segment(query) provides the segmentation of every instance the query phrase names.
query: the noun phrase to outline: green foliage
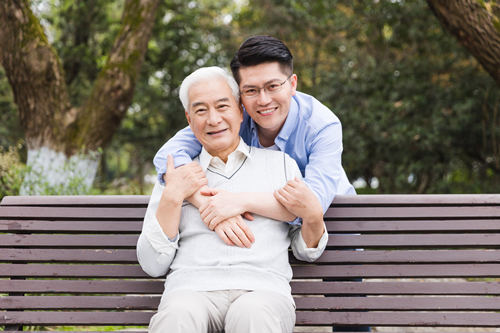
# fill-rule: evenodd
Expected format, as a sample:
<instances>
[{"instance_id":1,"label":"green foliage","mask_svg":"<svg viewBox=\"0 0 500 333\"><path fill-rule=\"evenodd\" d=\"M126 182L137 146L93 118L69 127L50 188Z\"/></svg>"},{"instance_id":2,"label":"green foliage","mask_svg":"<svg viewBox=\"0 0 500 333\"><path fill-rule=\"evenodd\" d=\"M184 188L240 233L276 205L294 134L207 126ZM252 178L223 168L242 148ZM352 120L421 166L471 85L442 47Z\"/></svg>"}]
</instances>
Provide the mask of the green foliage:
<instances>
[{"instance_id":1,"label":"green foliage","mask_svg":"<svg viewBox=\"0 0 500 333\"><path fill-rule=\"evenodd\" d=\"M362 178L369 184L373 179L378 179L377 193L434 193L497 192L500 185L500 120L499 115L500 93L494 82L452 36L444 31L423 2L411 1L328 1L300 2L292 0L270 1L257 0L242 13L241 33L264 33L276 35L285 40L292 50L299 79L299 90L310 93L332 108L342 121L344 138L343 164L351 180ZM287 22L300 22L301 29Z\"/></svg>"},{"instance_id":2,"label":"green foliage","mask_svg":"<svg viewBox=\"0 0 500 333\"><path fill-rule=\"evenodd\" d=\"M369 184L378 179L379 187L360 189L364 193L436 193L497 192L500 185L500 91L493 81L451 35L446 33L423 1L324 0L308 1L286 0L257 0L245 2L202 0L193 1L165 0L159 6L153 33L135 90L134 101L111 144L104 148L95 188L89 193L129 194L149 193L151 185L145 178L154 176L152 158L160 146L179 129L187 125L177 94L178 87L185 76L200 66L215 65L227 67L230 59L241 42L251 34L271 34L285 41L294 55L300 90L313 95L332 109L342 121L344 138L343 164L351 180L363 179ZM76 107L83 102L100 70L105 66L107 54L120 26L123 0L33 0L34 5L45 3L50 5L40 15L50 41L61 57L72 102ZM23 137L11 92L0 67L0 145L7 150ZM481 1L495 18L499 17L499 6L492 1Z\"/></svg>"},{"instance_id":3,"label":"green foliage","mask_svg":"<svg viewBox=\"0 0 500 333\"><path fill-rule=\"evenodd\" d=\"M11 147L7 150L0 146L0 201L4 196L13 195L18 195L24 176L26 172L26 167L20 160L18 152L22 145L20 143L15 147Z\"/></svg>"}]
</instances>

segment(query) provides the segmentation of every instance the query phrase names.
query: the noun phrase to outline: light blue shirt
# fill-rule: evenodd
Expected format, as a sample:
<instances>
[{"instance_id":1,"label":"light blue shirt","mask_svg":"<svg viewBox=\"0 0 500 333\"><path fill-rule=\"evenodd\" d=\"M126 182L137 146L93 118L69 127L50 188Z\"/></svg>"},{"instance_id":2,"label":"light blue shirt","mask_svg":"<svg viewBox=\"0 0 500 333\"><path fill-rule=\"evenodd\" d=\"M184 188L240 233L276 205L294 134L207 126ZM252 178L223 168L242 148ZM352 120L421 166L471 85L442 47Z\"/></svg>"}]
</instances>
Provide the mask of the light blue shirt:
<instances>
[{"instance_id":1,"label":"light blue shirt","mask_svg":"<svg viewBox=\"0 0 500 333\"><path fill-rule=\"evenodd\" d=\"M297 163L306 183L318 197L325 213L336 194L356 195L354 188L350 183L341 164L342 144L342 129L340 121L336 115L314 97L297 91L291 100L289 113L285 122L274 142L277 147L292 157ZM154 159L154 164L159 175L159 181L163 183L162 177L166 170L166 161L169 154L173 155L176 166L182 165L191 162L194 157L199 155L202 147L188 126L179 132L160 148ZM260 147L256 123L244 111L244 117L240 130L240 135L248 145Z\"/></svg>"}]
</instances>

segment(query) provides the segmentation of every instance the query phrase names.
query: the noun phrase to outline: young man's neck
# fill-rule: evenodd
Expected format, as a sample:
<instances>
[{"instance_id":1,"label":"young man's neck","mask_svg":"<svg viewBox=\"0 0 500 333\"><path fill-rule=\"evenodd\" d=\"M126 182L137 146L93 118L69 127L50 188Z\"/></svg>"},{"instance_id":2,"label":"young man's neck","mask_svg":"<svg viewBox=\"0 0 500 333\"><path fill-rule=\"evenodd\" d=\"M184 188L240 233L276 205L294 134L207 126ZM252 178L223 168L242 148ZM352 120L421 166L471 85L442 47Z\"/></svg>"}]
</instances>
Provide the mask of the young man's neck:
<instances>
[{"instance_id":1,"label":"young man's neck","mask_svg":"<svg viewBox=\"0 0 500 333\"><path fill-rule=\"evenodd\" d=\"M257 132L260 145L266 148L274 145L275 143L275 139L280 131L270 131L257 126Z\"/></svg>"}]
</instances>

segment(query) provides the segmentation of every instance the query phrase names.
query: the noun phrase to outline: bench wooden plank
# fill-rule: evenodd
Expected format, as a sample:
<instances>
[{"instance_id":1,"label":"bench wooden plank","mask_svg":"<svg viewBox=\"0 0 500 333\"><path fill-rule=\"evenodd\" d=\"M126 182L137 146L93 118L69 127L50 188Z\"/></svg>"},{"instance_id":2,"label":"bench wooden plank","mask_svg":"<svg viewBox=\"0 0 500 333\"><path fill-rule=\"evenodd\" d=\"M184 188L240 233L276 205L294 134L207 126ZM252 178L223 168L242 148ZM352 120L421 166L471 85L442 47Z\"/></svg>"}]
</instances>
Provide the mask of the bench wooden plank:
<instances>
[{"instance_id":1,"label":"bench wooden plank","mask_svg":"<svg viewBox=\"0 0 500 333\"><path fill-rule=\"evenodd\" d=\"M500 206L474 206L466 207L462 206L450 207L439 207L427 207L424 210L419 207L337 207L329 208L326 213L326 218L347 219L374 219L374 217L381 219L395 218L399 219L410 218L417 218L421 219L430 218L467 218L472 219L480 217L496 218L500 218ZM91 218L103 218L118 219L123 218L143 220L146 208L142 208L121 207L117 209L114 207L58 207L56 210L51 207L37 207L1 206L1 215L8 218L80 218L84 217Z\"/></svg>"},{"instance_id":2,"label":"bench wooden plank","mask_svg":"<svg viewBox=\"0 0 500 333\"><path fill-rule=\"evenodd\" d=\"M0 291L7 293L63 293L88 294L162 294L164 289L164 281L160 279L148 280L113 280L109 281L97 280L62 280L58 279L52 280L0 280ZM490 287L485 287L487 291ZM478 288L479 291L484 288Z\"/></svg>"},{"instance_id":3,"label":"bench wooden plank","mask_svg":"<svg viewBox=\"0 0 500 333\"><path fill-rule=\"evenodd\" d=\"M447 312L438 313L420 312L351 312L297 311L297 324L310 325L330 325L334 323L338 325L347 325L358 324L374 326L441 326L468 326L472 323L478 327L500 327L500 316L496 313L482 313L472 312L468 314ZM35 325L148 325L150 317L155 313L146 311L108 312L98 312L94 311L84 312L60 311L55 312L21 311L0 311L0 324L7 324L20 322Z\"/></svg>"},{"instance_id":4,"label":"bench wooden plank","mask_svg":"<svg viewBox=\"0 0 500 333\"><path fill-rule=\"evenodd\" d=\"M11 206L0 206L0 215L9 218L37 218L35 219L46 218L62 219L73 218L87 218L98 219L102 218L117 219L134 219L143 220L147 208L120 207L118 210L116 207L59 207L55 209L52 207L33 207Z\"/></svg>"},{"instance_id":5,"label":"bench wooden plank","mask_svg":"<svg viewBox=\"0 0 500 333\"><path fill-rule=\"evenodd\" d=\"M328 247L347 248L380 247L384 248L405 247L424 247L443 248L460 246L471 247L476 247L491 246L496 248L500 247L500 233L498 234L470 234L464 237L464 234L412 234L408 235L404 234L392 235L364 235L336 234L330 235L328 242ZM46 235L36 234L18 234L14 235L4 234L0 234L0 247L7 247L11 246L20 247L80 247L87 248L98 247L102 248L119 247L135 247L138 239L138 235L129 235L125 234L107 235L96 234L92 235L50 234Z\"/></svg>"},{"instance_id":6,"label":"bench wooden plank","mask_svg":"<svg viewBox=\"0 0 500 333\"><path fill-rule=\"evenodd\" d=\"M491 231L500 232L500 219L476 220L443 220L375 221L344 221L336 220L332 221L326 220L326 225L329 232L348 233L386 233L409 232L440 232L444 233L461 232L466 232L477 233L483 231ZM71 221L59 220L0 220L0 232L28 231L35 232L85 232L108 233L112 230L118 233L140 232L142 227L142 220L131 220L113 221L99 220L81 221L75 220Z\"/></svg>"},{"instance_id":7,"label":"bench wooden plank","mask_svg":"<svg viewBox=\"0 0 500 333\"><path fill-rule=\"evenodd\" d=\"M475 233L483 231L493 231L500 232L500 219L492 219L483 220L476 219L456 220L406 220L366 221L350 221L334 220L332 221L326 220L325 223L329 232L358 233L358 232L369 233L384 233L413 232L442 232L446 233L459 232L470 232Z\"/></svg>"},{"instance_id":8,"label":"bench wooden plank","mask_svg":"<svg viewBox=\"0 0 500 333\"><path fill-rule=\"evenodd\" d=\"M399 247L430 247L437 248L463 246L468 247L476 247L489 246L500 247L500 234L412 234L382 235L361 235L331 234L328 241L328 246L333 247L353 248L362 247L382 247L386 248Z\"/></svg>"},{"instance_id":9,"label":"bench wooden plank","mask_svg":"<svg viewBox=\"0 0 500 333\"><path fill-rule=\"evenodd\" d=\"M97 232L108 233L112 230L116 233L132 233L130 232L136 233L141 232L142 226L142 221L132 220L134 221L107 221L103 220L81 221L58 221L36 220L0 220L0 232L28 231L33 232L55 232L59 233L64 232Z\"/></svg>"},{"instance_id":10,"label":"bench wooden plank","mask_svg":"<svg viewBox=\"0 0 500 333\"><path fill-rule=\"evenodd\" d=\"M440 313L416 312L344 312L310 311L297 311L296 316L298 324L313 326L314 325L330 325L334 323L338 325L350 325L387 326L420 326L441 327L445 326L480 327L500 327L500 316L496 313L479 313L475 312L457 313L444 312Z\"/></svg>"},{"instance_id":11,"label":"bench wooden plank","mask_svg":"<svg viewBox=\"0 0 500 333\"><path fill-rule=\"evenodd\" d=\"M407 218L418 218L422 219L435 218L467 218L471 219L480 217L495 218L500 218L500 206L463 206L445 207L439 206L435 207L431 206L424 209L420 207L336 207L335 206L328 209L325 214L327 218L344 219L373 219L374 217L387 219L392 218L402 219Z\"/></svg>"},{"instance_id":12,"label":"bench wooden plank","mask_svg":"<svg viewBox=\"0 0 500 333\"><path fill-rule=\"evenodd\" d=\"M493 204L500 205L498 194L426 194L422 195L410 194L385 194L381 195L336 195L332 205L339 206L348 205L352 206L383 205L446 205L450 204L463 205L488 205ZM54 196L8 196L3 198L0 205L24 205L22 206L37 205L55 206L64 205L116 205L123 206L132 204L135 205L141 204L147 206L149 199L149 195L97 195L65 196L57 196L57 201L54 200Z\"/></svg>"},{"instance_id":13,"label":"bench wooden plank","mask_svg":"<svg viewBox=\"0 0 500 333\"><path fill-rule=\"evenodd\" d=\"M500 310L500 303L498 297L483 296L449 297L387 297L376 296L363 298L357 297L295 297L295 302L298 310L323 310L334 309L338 311L343 310L369 310L384 311L388 310L407 311L487 311L495 311ZM71 309L114 310L156 310L160 302L161 295L143 295L141 296L5 296L0 299L0 308L5 309L47 310L56 309L67 310Z\"/></svg>"},{"instance_id":14,"label":"bench wooden plank","mask_svg":"<svg viewBox=\"0 0 500 333\"><path fill-rule=\"evenodd\" d=\"M291 285L293 294L302 295L322 295L326 294L347 295L355 295L359 294L370 295L487 295L496 296L500 295L500 282L400 282L366 282L360 283L356 282L292 281ZM0 290L7 293L64 293L87 294L162 294L164 289L164 281L159 279L149 280L122 280L118 281L82 280L32 280L0 280Z\"/></svg>"},{"instance_id":15,"label":"bench wooden plank","mask_svg":"<svg viewBox=\"0 0 500 333\"><path fill-rule=\"evenodd\" d=\"M334 264L351 263L405 263L409 262L414 263L500 263L500 250L491 250L487 251L479 250L409 250L405 251L389 250L357 251L341 252L337 250L326 250L316 263L330 263ZM55 249L33 248L6 248L0 251L0 261L19 262L67 262L104 263L108 262L119 263L137 263L136 249ZM296 259L290 254L290 262L293 264L302 264L304 263Z\"/></svg>"},{"instance_id":16,"label":"bench wooden plank","mask_svg":"<svg viewBox=\"0 0 500 333\"><path fill-rule=\"evenodd\" d=\"M383 265L315 265L293 266L292 268L295 278L319 278L332 277L336 278L349 277L383 278L392 277L500 277L500 264L438 264L434 265L428 264L395 264L388 269ZM144 278L148 277L138 265L90 265L76 264L72 265L58 264L0 264L0 277L14 276L21 277L83 277Z\"/></svg>"},{"instance_id":17,"label":"bench wooden plank","mask_svg":"<svg viewBox=\"0 0 500 333\"><path fill-rule=\"evenodd\" d=\"M405 264L398 264L396 265L391 265L389 270L385 265L322 265L298 266L292 267L294 278L321 278L334 277L339 278L344 277L363 278L385 278L398 277L402 278L411 277L471 277L500 277L500 264L438 264L434 265L420 264L411 265Z\"/></svg>"}]
</instances>

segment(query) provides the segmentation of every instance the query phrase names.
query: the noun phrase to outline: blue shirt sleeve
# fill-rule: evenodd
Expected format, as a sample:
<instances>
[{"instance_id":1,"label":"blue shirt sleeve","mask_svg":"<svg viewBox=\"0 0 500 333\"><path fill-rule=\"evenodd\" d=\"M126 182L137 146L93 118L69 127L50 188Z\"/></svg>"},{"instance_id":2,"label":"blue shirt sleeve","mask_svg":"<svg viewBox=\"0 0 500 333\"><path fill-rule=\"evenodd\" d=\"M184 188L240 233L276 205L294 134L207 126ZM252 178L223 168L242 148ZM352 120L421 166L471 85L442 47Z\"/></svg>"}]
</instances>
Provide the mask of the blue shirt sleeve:
<instances>
[{"instance_id":1,"label":"blue shirt sleeve","mask_svg":"<svg viewBox=\"0 0 500 333\"><path fill-rule=\"evenodd\" d=\"M342 131L340 123L334 123L322 129L313 140L308 158L308 162L305 168L305 175L304 180L319 199L324 213L328 209L336 193L338 193L338 187L344 173L341 162L342 146Z\"/></svg>"},{"instance_id":2,"label":"blue shirt sleeve","mask_svg":"<svg viewBox=\"0 0 500 333\"><path fill-rule=\"evenodd\" d=\"M158 176L160 184L164 185L163 175L164 175L166 171L167 155L173 155L175 167L186 164L191 162L193 158L199 155L202 147L200 143L194 135L189 126L188 126L176 133L176 135L168 140L160 149L156 154L153 160Z\"/></svg>"}]
</instances>

